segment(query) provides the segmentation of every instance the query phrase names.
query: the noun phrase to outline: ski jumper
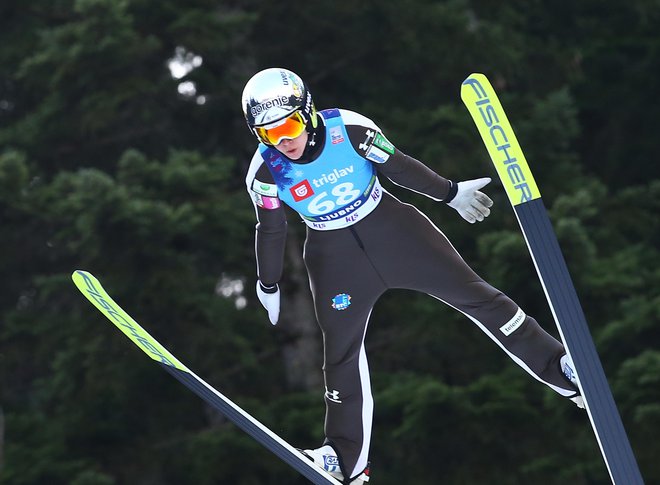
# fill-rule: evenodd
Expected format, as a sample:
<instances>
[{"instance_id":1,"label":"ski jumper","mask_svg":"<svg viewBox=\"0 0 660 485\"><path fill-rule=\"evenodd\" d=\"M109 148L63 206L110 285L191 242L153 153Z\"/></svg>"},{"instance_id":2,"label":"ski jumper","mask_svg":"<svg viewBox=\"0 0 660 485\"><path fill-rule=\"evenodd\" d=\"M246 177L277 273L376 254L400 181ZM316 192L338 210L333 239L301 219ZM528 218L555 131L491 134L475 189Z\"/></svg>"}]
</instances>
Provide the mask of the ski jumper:
<instances>
[{"instance_id":1,"label":"ski jumper","mask_svg":"<svg viewBox=\"0 0 660 485\"><path fill-rule=\"evenodd\" d=\"M478 276L461 257L444 234L423 214L413 206L400 201L381 187L378 175L384 175L395 183L442 201L451 190L452 183L394 147L371 120L347 110L332 109L321 112L314 143L319 145L310 160L291 161L274 148L260 144L253 158L246 181L258 218L256 244L258 274L263 284L272 285L280 281L287 225L282 202L297 211L307 227L303 258L308 272L317 320L323 333L326 416L325 423L326 442L337 450L344 477L352 478L361 473L367 465L371 434L373 403L364 339L371 312L377 300L388 289L409 289L427 293L463 313L531 375L565 397L576 393L560 370L559 360L565 353L563 345L546 332L511 299Z\"/></svg>"}]
</instances>

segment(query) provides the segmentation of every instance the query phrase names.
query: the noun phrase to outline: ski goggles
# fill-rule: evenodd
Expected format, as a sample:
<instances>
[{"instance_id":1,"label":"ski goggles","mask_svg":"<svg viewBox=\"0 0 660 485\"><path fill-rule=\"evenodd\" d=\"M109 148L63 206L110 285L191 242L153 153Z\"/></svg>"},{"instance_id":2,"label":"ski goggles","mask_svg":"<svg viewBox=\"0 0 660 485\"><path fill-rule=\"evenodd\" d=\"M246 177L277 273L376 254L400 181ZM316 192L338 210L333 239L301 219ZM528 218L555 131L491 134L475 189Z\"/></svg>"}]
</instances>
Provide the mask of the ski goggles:
<instances>
[{"instance_id":1,"label":"ski goggles","mask_svg":"<svg viewBox=\"0 0 660 485\"><path fill-rule=\"evenodd\" d=\"M254 131L259 140L265 144L275 146L279 144L284 139L294 139L302 134L306 127L306 123L301 113L298 110L289 116L277 122L264 126L258 127L254 127Z\"/></svg>"}]
</instances>

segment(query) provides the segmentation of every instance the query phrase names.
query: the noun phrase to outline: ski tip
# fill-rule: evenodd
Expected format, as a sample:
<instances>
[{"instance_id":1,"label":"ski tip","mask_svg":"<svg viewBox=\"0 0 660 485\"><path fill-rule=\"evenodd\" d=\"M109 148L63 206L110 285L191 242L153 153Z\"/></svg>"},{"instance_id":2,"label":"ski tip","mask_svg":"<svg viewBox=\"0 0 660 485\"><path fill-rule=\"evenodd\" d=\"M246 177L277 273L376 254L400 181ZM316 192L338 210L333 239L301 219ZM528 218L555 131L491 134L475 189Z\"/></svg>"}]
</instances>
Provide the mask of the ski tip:
<instances>
[{"instance_id":1,"label":"ski tip","mask_svg":"<svg viewBox=\"0 0 660 485\"><path fill-rule=\"evenodd\" d=\"M75 281L75 277L78 275L79 276L86 275L91 276L91 274L87 271L81 269L77 269L72 272L71 276Z\"/></svg>"},{"instance_id":2,"label":"ski tip","mask_svg":"<svg viewBox=\"0 0 660 485\"><path fill-rule=\"evenodd\" d=\"M111 298L98 280L89 272L82 270L75 270L72 274L72 278L75 285L85 297L139 348L155 361L184 372L190 371L143 328Z\"/></svg>"},{"instance_id":3,"label":"ski tip","mask_svg":"<svg viewBox=\"0 0 660 485\"><path fill-rule=\"evenodd\" d=\"M85 289L92 285L100 285L99 281L89 272L81 269L76 269L71 273L71 278L74 284L78 287L80 291L84 293Z\"/></svg>"},{"instance_id":4,"label":"ski tip","mask_svg":"<svg viewBox=\"0 0 660 485\"><path fill-rule=\"evenodd\" d=\"M487 77L482 73L474 72L472 73L466 77L462 84L464 85L472 83L471 82L471 80L476 80L482 82L483 82L485 79L487 83Z\"/></svg>"}]
</instances>

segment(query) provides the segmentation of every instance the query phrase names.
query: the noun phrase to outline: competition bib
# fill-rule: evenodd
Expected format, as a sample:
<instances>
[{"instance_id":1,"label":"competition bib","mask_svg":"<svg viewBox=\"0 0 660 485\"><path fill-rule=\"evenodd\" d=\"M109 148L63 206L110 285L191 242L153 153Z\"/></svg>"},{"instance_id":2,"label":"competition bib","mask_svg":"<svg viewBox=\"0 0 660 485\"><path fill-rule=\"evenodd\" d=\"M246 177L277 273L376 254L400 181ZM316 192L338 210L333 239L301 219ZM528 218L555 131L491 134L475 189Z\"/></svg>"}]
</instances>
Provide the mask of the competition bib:
<instances>
[{"instance_id":1,"label":"competition bib","mask_svg":"<svg viewBox=\"0 0 660 485\"><path fill-rule=\"evenodd\" d=\"M279 198L301 215L302 219L309 227L319 230L329 230L349 226L368 214L376 207L382 196L382 190L373 165L354 150L348 138L345 127L337 109L321 111L326 125L326 144L319 158L312 162L300 165L286 158L274 148L263 145L260 149L265 162L273 176L277 186Z\"/></svg>"}]
</instances>

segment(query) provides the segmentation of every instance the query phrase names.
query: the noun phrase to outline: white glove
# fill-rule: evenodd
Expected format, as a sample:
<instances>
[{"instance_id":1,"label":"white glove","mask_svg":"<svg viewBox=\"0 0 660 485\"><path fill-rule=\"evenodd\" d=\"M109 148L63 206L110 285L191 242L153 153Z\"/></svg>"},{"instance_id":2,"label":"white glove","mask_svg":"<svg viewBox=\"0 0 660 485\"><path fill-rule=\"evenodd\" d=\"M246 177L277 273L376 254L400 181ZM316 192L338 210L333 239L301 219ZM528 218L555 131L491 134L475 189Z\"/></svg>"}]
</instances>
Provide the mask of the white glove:
<instances>
[{"instance_id":1,"label":"white glove","mask_svg":"<svg viewBox=\"0 0 660 485\"><path fill-rule=\"evenodd\" d=\"M446 204L456 210L464 219L470 223L474 223L477 221L483 221L490 213L489 207L493 206L493 201L485 194L478 190L491 182L491 177L486 177L478 179L458 182L456 195Z\"/></svg>"},{"instance_id":2,"label":"white glove","mask_svg":"<svg viewBox=\"0 0 660 485\"><path fill-rule=\"evenodd\" d=\"M265 286L259 281L257 281L256 288L256 292L259 300L265 309L267 310L269 319L272 325L276 325L278 323L280 308L280 291L277 284L273 287L269 288Z\"/></svg>"}]
</instances>

